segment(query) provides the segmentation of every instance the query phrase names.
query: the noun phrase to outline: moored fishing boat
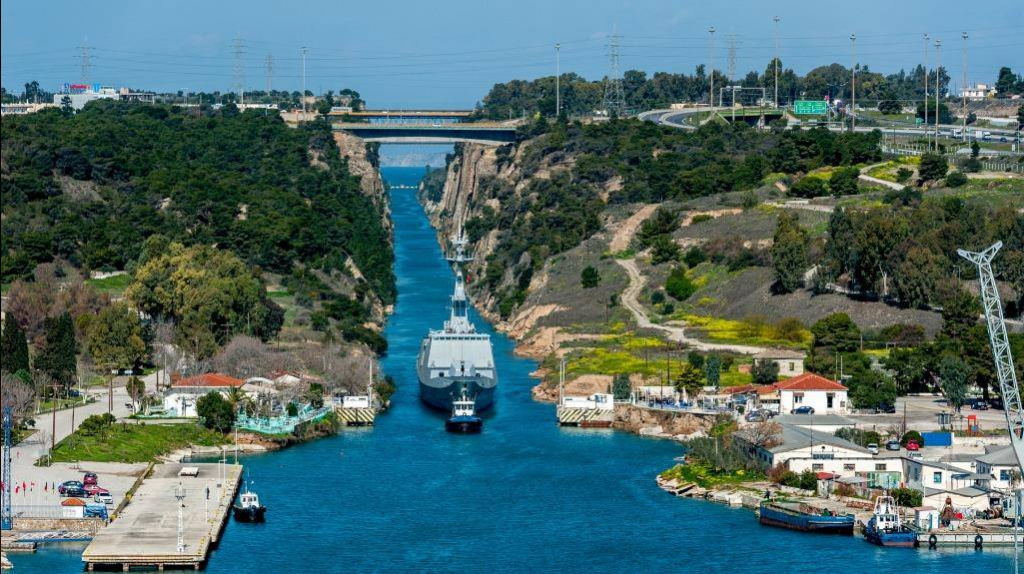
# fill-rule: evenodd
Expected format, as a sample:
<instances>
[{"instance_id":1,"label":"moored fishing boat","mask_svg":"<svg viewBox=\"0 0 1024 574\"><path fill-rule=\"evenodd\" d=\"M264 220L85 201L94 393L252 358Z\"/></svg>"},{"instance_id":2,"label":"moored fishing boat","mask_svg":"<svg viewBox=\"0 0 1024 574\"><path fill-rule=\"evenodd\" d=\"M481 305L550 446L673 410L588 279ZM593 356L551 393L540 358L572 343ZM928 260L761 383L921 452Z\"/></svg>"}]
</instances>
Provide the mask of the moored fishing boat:
<instances>
[{"instance_id":1,"label":"moored fishing boat","mask_svg":"<svg viewBox=\"0 0 1024 574\"><path fill-rule=\"evenodd\" d=\"M900 509L894 498L888 495L883 495L876 498L873 514L864 529L864 535L866 540L876 545L890 547L917 547L917 533L902 521Z\"/></svg>"}]
</instances>

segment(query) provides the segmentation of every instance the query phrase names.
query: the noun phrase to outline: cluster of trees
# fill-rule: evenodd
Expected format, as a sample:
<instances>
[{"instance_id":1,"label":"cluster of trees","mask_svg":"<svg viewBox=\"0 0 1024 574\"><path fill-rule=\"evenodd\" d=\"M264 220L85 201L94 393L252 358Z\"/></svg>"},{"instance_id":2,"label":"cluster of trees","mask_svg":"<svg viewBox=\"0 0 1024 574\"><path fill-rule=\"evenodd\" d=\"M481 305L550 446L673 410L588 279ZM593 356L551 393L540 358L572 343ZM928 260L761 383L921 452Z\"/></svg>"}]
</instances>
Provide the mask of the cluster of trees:
<instances>
[{"instance_id":1,"label":"cluster of trees","mask_svg":"<svg viewBox=\"0 0 1024 574\"><path fill-rule=\"evenodd\" d=\"M817 279L820 288L827 282L844 281L857 291L878 296L908 307L928 308L939 305L954 294L958 269L962 278L971 278L976 273L972 266L965 266L956 253L957 248L986 246L1000 239L1006 246L993 265L998 278L1012 286L1016 295L1007 311L1012 316L1020 314L1024 297L1024 217L1010 208L994 208L982 202L972 202L953 197L920 199L920 194L894 194L891 204L866 210L846 210L838 207L830 217L827 240Z\"/></svg>"},{"instance_id":2,"label":"cluster of trees","mask_svg":"<svg viewBox=\"0 0 1024 574\"><path fill-rule=\"evenodd\" d=\"M246 262L266 270L287 273L298 260L322 269L343 269L349 256L384 302L393 300L395 292L390 239L383 223L382 207L361 192L358 176L351 175L326 122L311 122L298 129L288 128L278 116L252 112L241 113L231 104L219 109L184 110L169 106L143 106L111 101L96 101L70 117L52 109L21 117L6 118L2 125L2 206L4 217L2 281L29 277L36 265L61 258L82 269L129 269L139 257L146 237L159 234L181 243L213 245L235 252Z\"/></svg>"},{"instance_id":3,"label":"cluster of trees","mask_svg":"<svg viewBox=\"0 0 1024 574\"><path fill-rule=\"evenodd\" d=\"M265 286L260 276L233 253L205 245L186 246L169 242L164 236L154 235L147 239L132 282L125 294L138 310L157 319L171 321L176 325L174 342L197 358L209 357L236 333L245 333L267 340L276 335L283 323L284 311L267 297Z\"/></svg>"},{"instance_id":4,"label":"cluster of trees","mask_svg":"<svg viewBox=\"0 0 1024 574\"><path fill-rule=\"evenodd\" d=\"M710 77L704 65L698 65L693 74L678 74L659 72L650 77L642 70L625 71L622 82L627 108L641 110L667 107L671 103L689 101L709 101ZM491 119L504 119L539 113L553 118L556 106L556 83L554 75L529 81L517 80L495 84L477 107L477 115ZM787 103L801 98L820 99L830 95L834 98L849 99L851 69L837 63L814 68L803 76L784 66L780 59L778 81L780 103ZM857 71L858 101L865 105L876 102L894 103L899 106L923 99L925 68L919 65L909 70L886 75L870 71L869 66L859 65ZM589 115L602 108L606 79L588 80L574 73L567 73L560 76L562 112L570 116ZM774 96L776 60L772 58L761 72L752 70L732 83L719 69L714 72L714 84L720 87L735 83L746 88L764 88L769 99ZM932 90L937 84L942 94L947 94L950 78L945 68L927 70ZM1003 82L1011 86L1010 91L1001 93L1019 93L1020 79L1004 68L1010 79ZM749 103L754 104L756 98L749 98ZM723 96L715 94L716 102Z\"/></svg>"},{"instance_id":5,"label":"cluster of trees","mask_svg":"<svg viewBox=\"0 0 1024 574\"><path fill-rule=\"evenodd\" d=\"M639 121L613 121L594 124L559 122L549 125L542 119L536 122L544 127L546 135L531 144L524 154L523 171L528 175L540 165L542 159L559 154L574 156L576 162L572 169L573 180L585 183L602 184L616 177L623 179L621 189L610 194L609 202L657 202L673 199L683 199L758 187L766 175L773 172L789 174L804 173L823 166L846 166L880 160L879 133L835 133L826 129L757 131L743 124L732 126L709 123L694 131L677 130ZM855 178L852 190L847 186L833 192L851 193L856 190Z\"/></svg>"}]
</instances>

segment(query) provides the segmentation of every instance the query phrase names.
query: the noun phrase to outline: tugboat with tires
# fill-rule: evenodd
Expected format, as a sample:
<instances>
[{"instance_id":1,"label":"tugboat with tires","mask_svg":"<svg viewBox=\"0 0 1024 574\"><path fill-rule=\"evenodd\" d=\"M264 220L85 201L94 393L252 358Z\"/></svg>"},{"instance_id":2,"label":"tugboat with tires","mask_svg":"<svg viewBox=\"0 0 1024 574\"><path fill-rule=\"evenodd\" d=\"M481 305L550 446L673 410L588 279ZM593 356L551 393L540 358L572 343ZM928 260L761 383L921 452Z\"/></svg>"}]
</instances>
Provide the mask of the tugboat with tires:
<instances>
[{"instance_id":1,"label":"tugboat with tires","mask_svg":"<svg viewBox=\"0 0 1024 574\"><path fill-rule=\"evenodd\" d=\"M266 507L260 504L258 496L255 492L250 491L247 484L245 491L239 495L239 502L233 505L233 512L235 520L239 522L253 523L262 522L265 520Z\"/></svg>"},{"instance_id":2,"label":"tugboat with tires","mask_svg":"<svg viewBox=\"0 0 1024 574\"><path fill-rule=\"evenodd\" d=\"M880 546L889 547L917 547L917 533L904 523L900 509L894 498L888 495L883 495L876 498L873 514L864 529L864 536L867 541Z\"/></svg>"},{"instance_id":3,"label":"tugboat with tires","mask_svg":"<svg viewBox=\"0 0 1024 574\"><path fill-rule=\"evenodd\" d=\"M452 416L446 422L445 427L448 432L459 433L479 433L482 429L482 419L475 414L475 401L462 394L458 400L453 401Z\"/></svg>"}]
</instances>

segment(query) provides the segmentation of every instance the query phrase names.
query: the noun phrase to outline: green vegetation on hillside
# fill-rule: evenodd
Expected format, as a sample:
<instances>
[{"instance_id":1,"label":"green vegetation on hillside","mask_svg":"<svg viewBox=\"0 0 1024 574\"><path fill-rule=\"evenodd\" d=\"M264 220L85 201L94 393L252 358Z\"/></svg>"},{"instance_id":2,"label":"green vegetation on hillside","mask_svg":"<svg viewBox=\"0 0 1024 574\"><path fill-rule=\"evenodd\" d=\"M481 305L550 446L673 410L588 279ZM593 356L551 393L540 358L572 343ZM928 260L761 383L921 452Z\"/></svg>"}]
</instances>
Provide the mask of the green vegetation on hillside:
<instances>
[{"instance_id":1,"label":"green vegetation on hillside","mask_svg":"<svg viewBox=\"0 0 1024 574\"><path fill-rule=\"evenodd\" d=\"M390 242L383 224L382 207L361 192L358 177L351 175L326 122L312 122L298 129L289 128L275 115L241 113L231 104L216 112L205 107L197 113L166 106L143 106L99 100L70 116L53 109L21 117L5 117L2 126L3 282L30 277L36 265L60 258L88 270L132 269L147 237L159 234L186 245L205 244L236 252L248 265L288 273L298 261L324 270L343 269L349 256L384 302L393 300L395 293Z\"/></svg>"}]
</instances>

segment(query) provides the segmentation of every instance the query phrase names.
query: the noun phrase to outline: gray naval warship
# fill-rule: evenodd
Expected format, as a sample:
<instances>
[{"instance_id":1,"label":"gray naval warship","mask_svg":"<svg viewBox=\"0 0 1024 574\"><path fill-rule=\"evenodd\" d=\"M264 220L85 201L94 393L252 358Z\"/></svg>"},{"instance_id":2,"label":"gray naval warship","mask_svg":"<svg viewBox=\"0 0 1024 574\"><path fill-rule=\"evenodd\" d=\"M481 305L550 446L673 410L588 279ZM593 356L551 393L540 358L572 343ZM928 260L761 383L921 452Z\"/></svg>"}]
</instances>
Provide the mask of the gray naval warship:
<instances>
[{"instance_id":1,"label":"gray naval warship","mask_svg":"<svg viewBox=\"0 0 1024 574\"><path fill-rule=\"evenodd\" d=\"M472 400L473 412L481 412L492 405L498 380L490 335L478 332L468 316L469 302L466 295L462 264L473 259L465 250L468 241L463 231L451 239L455 251L448 258L455 268L455 284L451 302L450 316L440 330L431 330L423 340L417 361L417 373L420 385L420 395L423 402L437 409L454 412L457 401L462 412L466 412L467 403Z\"/></svg>"}]
</instances>

